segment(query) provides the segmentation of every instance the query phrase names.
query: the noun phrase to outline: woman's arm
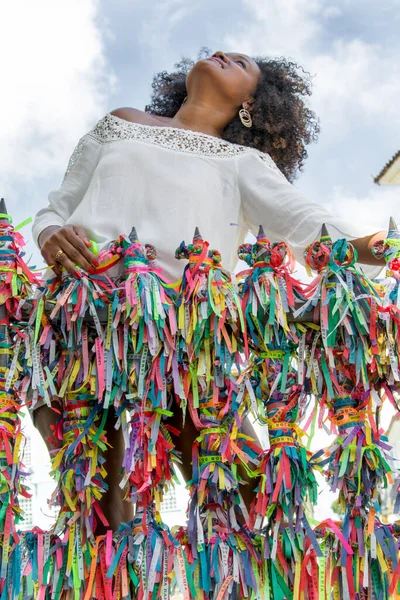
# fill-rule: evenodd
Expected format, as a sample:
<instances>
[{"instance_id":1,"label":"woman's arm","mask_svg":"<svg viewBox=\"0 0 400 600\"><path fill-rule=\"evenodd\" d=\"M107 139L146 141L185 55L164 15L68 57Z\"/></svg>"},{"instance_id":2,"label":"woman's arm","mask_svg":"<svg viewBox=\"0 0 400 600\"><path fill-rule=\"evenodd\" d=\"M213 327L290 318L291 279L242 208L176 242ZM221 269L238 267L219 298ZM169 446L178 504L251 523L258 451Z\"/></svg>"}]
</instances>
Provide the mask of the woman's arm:
<instances>
[{"instance_id":1,"label":"woman's arm","mask_svg":"<svg viewBox=\"0 0 400 600\"><path fill-rule=\"evenodd\" d=\"M358 262L370 267L364 267L364 271L371 277L378 276L384 265L384 260L376 260L371 251L373 243L378 239L386 239L386 232L379 232L361 237L355 226L337 217L325 206L311 202L290 183L279 170L268 155L256 151L245 153L237 157L238 183L241 197L242 213L245 225L256 233L259 224L263 224L267 236L273 241L286 241L291 247L299 263L304 264L303 252L306 246L319 238L322 225L325 223L333 240L346 237L354 245L358 253Z\"/></svg>"},{"instance_id":2,"label":"woman's arm","mask_svg":"<svg viewBox=\"0 0 400 600\"><path fill-rule=\"evenodd\" d=\"M59 189L50 192L48 206L42 209L36 214L32 230L34 240L40 249L45 260L56 272L60 272L62 264L71 274L76 274L75 264L87 270L96 265L97 261L95 256L88 249L90 245L85 229L66 223L83 198L88 188L99 159L101 146L99 142L91 137L90 132L81 138L71 157L62 183ZM58 261L59 265L55 264L55 256L62 251L62 255Z\"/></svg>"},{"instance_id":3,"label":"woman's arm","mask_svg":"<svg viewBox=\"0 0 400 600\"><path fill-rule=\"evenodd\" d=\"M61 229L61 227L56 225L52 226L50 226L46 228L39 234L38 241L38 246L41 250L45 242L52 234Z\"/></svg>"}]
</instances>

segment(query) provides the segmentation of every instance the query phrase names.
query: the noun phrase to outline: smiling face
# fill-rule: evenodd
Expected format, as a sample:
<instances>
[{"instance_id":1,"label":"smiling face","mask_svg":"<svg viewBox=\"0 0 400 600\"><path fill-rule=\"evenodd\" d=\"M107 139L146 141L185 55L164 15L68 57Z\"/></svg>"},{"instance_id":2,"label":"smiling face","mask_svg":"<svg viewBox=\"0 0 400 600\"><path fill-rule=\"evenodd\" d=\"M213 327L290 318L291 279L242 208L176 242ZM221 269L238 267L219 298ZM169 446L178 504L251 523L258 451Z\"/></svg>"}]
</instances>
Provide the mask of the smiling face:
<instances>
[{"instance_id":1,"label":"smiling face","mask_svg":"<svg viewBox=\"0 0 400 600\"><path fill-rule=\"evenodd\" d=\"M245 102L250 100L259 80L261 72L256 62L250 57L244 54L236 53L224 53L218 50L209 58L199 60L193 67L187 76L186 83L187 92L189 96L192 92L198 93L200 89L209 96L228 102L231 107L235 108L239 107Z\"/></svg>"}]
</instances>

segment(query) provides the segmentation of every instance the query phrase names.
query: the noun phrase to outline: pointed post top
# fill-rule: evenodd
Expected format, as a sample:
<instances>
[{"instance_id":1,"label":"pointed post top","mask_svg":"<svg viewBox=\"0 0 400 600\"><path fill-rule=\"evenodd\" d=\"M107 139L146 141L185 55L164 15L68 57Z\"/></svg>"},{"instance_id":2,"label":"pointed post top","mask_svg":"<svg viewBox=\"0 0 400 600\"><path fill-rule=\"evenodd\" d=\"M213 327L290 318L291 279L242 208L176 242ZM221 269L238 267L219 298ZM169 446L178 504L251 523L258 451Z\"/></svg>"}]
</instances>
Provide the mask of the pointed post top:
<instances>
[{"instance_id":1,"label":"pointed post top","mask_svg":"<svg viewBox=\"0 0 400 600\"><path fill-rule=\"evenodd\" d=\"M1 198L0 201L0 221L8 222L11 220L5 215L8 215L8 213L6 205L4 198Z\"/></svg>"},{"instance_id":2,"label":"pointed post top","mask_svg":"<svg viewBox=\"0 0 400 600\"><path fill-rule=\"evenodd\" d=\"M193 242L198 241L203 241L203 239L201 235L198 227L196 227L195 230L193 238Z\"/></svg>"},{"instance_id":3,"label":"pointed post top","mask_svg":"<svg viewBox=\"0 0 400 600\"><path fill-rule=\"evenodd\" d=\"M393 217L390 217L389 224L389 226L387 236L388 239L396 239L396 240L400 239L400 232L396 223L396 222Z\"/></svg>"},{"instance_id":4,"label":"pointed post top","mask_svg":"<svg viewBox=\"0 0 400 600\"><path fill-rule=\"evenodd\" d=\"M388 227L389 232L392 231L397 231L397 225L393 217L390 217L389 224L389 229Z\"/></svg>"},{"instance_id":5,"label":"pointed post top","mask_svg":"<svg viewBox=\"0 0 400 600\"><path fill-rule=\"evenodd\" d=\"M137 234L135 226L134 228L133 226L129 235L129 240L133 243L138 243L139 241L138 235Z\"/></svg>"},{"instance_id":6,"label":"pointed post top","mask_svg":"<svg viewBox=\"0 0 400 600\"><path fill-rule=\"evenodd\" d=\"M326 244L332 243L332 240L330 236L329 232L325 223L321 226L320 242Z\"/></svg>"},{"instance_id":7,"label":"pointed post top","mask_svg":"<svg viewBox=\"0 0 400 600\"><path fill-rule=\"evenodd\" d=\"M262 239L266 239L266 235L262 225L260 225L259 228L257 236L257 241L261 240Z\"/></svg>"}]
</instances>

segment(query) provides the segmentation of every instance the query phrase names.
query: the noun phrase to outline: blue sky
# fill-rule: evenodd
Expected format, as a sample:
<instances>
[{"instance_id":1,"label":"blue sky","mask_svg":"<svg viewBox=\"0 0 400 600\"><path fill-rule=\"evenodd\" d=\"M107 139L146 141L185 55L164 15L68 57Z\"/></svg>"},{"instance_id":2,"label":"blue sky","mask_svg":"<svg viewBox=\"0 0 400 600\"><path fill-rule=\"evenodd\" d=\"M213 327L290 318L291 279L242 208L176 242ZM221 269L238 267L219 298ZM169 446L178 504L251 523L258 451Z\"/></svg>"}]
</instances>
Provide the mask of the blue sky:
<instances>
[{"instance_id":1,"label":"blue sky","mask_svg":"<svg viewBox=\"0 0 400 600\"><path fill-rule=\"evenodd\" d=\"M313 200L324 203L367 233L384 227L391 213L400 220L398 205L399 188L379 188L371 179L400 147L400 113L398 109L400 82L398 61L400 13L398 0L371 1L279 0L193 0L113 1L77 0L61 1L39 0L34 3L17 0L2 7L3 22L8 24L0 41L2 56L9 55L3 68L4 87L0 99L0 194L4 195L16 222L33 215L47 203L48 192L60 184L69 157L78 139L108 111L120 106L132 106L142 109L148 101L154 72L171 69L183 55L196 58L200 48L205 45L212 50L239 51L254 55L287 56L301 64L314 75L314 93L310 103L320 117L322 130L318 144L309 147L309 160L296 185ZM32 251L29 226L24 230Z\"/></svg>"}]
</instances>

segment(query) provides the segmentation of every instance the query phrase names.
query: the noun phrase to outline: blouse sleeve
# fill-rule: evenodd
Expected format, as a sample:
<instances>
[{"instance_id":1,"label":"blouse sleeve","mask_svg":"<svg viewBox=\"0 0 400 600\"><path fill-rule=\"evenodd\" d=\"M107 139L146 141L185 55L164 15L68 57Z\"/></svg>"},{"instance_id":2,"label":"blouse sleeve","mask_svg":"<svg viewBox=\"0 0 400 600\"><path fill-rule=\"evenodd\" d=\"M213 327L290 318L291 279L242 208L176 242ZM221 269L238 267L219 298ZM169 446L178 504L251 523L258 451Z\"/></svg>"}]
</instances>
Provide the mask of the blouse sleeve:
<instances>
[{"instance_id":1,"label":"blouse sleeve","mask_svg":"<svg viewBox=\"0 0 400 600\"><path fill-rule=\"evenodd\" d=\"M241 211L245 226L255 233L261 223L270 241L284 241L289 244L298 262L304 265L304 258L303 253L306 246L319 238L321 227L325 222L333 241L344 237L350 241L365 234L357 230L356 225L351 225L333 215L331 211L322 205L310 201L291 184L278 168L268 154L255 152L248 152L238 157L238 181L241 200ZM378 266L363 265L362 270L370 277L378 277L383 267Z\"/></svg>"},{"instance_id":2,"label":"blouse sleeve","mask_svg":"<svg viewBox=\"0 0 400 600\"><path fill-rule=\"evenodd\" d=\"M101 144L91 136L89 132L80 139L71 156L61 185L58 189L51 191L48 196L49 205L37 212L32 228L33 239L39 248L38 239L42 231L48 227L56 225L62 227L82 200L89 186L94 171L97 165L99 159Z\"/></svg>"}]
</instances>

